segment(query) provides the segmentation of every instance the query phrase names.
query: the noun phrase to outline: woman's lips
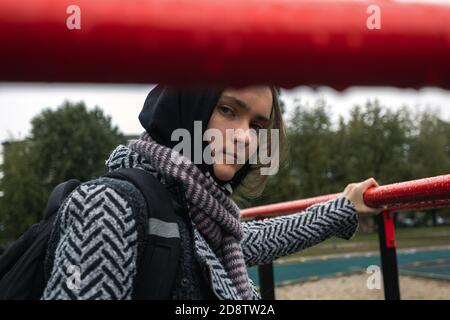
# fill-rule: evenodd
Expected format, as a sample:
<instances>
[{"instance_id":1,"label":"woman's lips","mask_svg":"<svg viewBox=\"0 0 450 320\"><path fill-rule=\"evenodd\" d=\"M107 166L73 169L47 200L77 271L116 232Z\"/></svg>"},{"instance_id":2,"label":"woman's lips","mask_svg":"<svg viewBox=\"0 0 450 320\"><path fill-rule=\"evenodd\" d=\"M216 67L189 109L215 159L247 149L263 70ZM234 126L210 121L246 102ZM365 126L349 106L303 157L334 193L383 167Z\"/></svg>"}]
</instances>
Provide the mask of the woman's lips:
<instances>
[{"instance_id":1,"label":"woman's lips","mask_svg":"<svg viewBox=\"0 0 450 320\"><path fill-rule=\"evenodd\" d=\"M229 157L233 159L233 164L236 164L241 165L245 163L245 158L240 161L240 159L239 161L237 155L233 154L225 154Z\"/></svg>"},{"instance_id":2,"label":"woman's lips","mask_svg":"<svg viewBox=\"0 0 450 320\"><path fill-rule=\"evenodd\" d=\"M241 164L238 160L238 155L234 153L230 153L223 151L222 150L221 154L225 159L225 164L237 164ZM227 162L227 158L229 158L229 159ZM230 159L232 162L230 163ZM218 156L220 156L219 154Z\"/></svg>"}]
</instances>

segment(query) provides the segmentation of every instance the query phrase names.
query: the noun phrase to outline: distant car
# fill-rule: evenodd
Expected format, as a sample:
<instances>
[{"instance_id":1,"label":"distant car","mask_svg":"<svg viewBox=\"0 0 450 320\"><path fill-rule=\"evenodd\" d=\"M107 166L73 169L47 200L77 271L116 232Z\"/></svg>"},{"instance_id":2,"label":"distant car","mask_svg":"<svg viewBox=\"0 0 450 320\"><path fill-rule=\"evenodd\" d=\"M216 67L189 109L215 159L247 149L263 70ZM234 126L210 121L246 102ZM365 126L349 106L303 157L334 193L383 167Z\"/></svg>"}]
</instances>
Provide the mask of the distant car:
<instances>
[{"instance_id":1,"label":"distant car","mask_svg":"<svg viewBox=\"0 0 450 320\"><path fill-rule=\"evenodd\" d=\"M397 221L397 225L400 227L412 227L416 226L416 221L414 219L410 218L404 218L402 219Z\"/></svg>"},{"instance_id":2,"label":"distant car","mask_svg":"<svg viewBox=\"0 0 450 320\"><path fill-rule=\"evenodd\" d=\"M438 225L442 225L446 224L446 222L444 218L440 216L438 216L436 217L436 221L434 224L432 220L428 220L427 223L428 226Z\"/></svg>"}]
</instances>

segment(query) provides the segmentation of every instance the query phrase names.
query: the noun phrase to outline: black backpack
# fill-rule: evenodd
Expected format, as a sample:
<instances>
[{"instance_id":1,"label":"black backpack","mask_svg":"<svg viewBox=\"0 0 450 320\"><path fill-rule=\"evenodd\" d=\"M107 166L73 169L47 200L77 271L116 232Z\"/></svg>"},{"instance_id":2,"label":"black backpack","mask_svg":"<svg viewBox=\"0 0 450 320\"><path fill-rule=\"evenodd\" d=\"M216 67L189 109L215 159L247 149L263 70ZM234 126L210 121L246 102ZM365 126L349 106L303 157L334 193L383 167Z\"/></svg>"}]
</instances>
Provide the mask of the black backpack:
<instances>
[{"instance_id":1,"label":"black backpack","mask_svg":"<svg viewBox=\"0 0 450 320\"><path fill-rule=\"evenodd\" d=\"M136 277L132 295L133 299L141 300L154 299L169 299L174 285L180 251L180 240L176 222L176 214L172 202L171 192L150 173L138 168L123 168L107 173L102 176L130 181L140 190L146 200L148 209L147 216L143 218L145 230L150 230L149 219L158 219L158 233L145 232L141 237L143 245L138 256ZM40 299L42 295L49 277L45 263L48 243L58 210L64 200L74 189L80 185L80 181L73 179L62 183L55 187L50 195L43 220L31 227L0 256L0 299ZM169 236L161 235L161 226L170 226Z\"/></svg>"}]
</instances>

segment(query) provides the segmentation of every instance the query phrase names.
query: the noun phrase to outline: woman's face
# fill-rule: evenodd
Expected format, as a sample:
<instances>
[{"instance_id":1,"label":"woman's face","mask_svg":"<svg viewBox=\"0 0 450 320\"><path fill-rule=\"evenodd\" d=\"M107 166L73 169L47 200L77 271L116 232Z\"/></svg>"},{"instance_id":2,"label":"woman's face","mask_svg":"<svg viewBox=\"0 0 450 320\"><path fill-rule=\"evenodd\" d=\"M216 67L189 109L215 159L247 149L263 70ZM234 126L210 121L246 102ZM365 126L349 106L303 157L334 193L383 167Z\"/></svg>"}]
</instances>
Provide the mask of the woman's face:
<instances>
[{"instance_id":1,"label":"woman's face","mask_svg":"<svg viewBox=\"0 0 450 320\"><path fill-rule=\"evenodd\" d=\"M229 181L250 157L249 150L253 153L257 144L257 136L251 133L250 129L257 130L267 128L270 124L270 119L272 108L272 93L270 87L266 86L251 86L237 89L231 88L224 90L211 116L207 129L216 129L221 132L222 140L222 152L215 153L213 148L212 154L215 160L213 166L214 173L217 178L223 181ZM245 150L245 162L242 158L236 159L238 153L243 155ZM232 129L231 134L227 133L227 129ZM220 157L221 161L217 161Z\"/></svg>"}]
</instances>

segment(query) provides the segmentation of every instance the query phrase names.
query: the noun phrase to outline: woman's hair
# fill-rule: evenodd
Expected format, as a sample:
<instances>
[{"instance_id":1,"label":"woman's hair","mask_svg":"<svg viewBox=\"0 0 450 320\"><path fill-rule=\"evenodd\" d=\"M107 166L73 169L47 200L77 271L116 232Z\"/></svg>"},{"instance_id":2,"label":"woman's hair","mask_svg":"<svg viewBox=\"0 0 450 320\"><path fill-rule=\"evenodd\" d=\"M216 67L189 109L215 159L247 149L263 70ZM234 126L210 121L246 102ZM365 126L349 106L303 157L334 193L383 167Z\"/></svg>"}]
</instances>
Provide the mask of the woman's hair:
<instances>
[{"instance_id":1,"label":"woman's hair","mask_svg":"<svg viewBox=\"0 0 450 320\"><path fill-rule=\"evenodd\" d=\"M271 86L271 90L273 99L271 117L270 116L271 122L267 129L268 129L267 139L268 138L267 152L267 156L271 156L272 145L271 136L271 129L279 129L279 158L275 161L278 161L278 165L284 162L286 155L286 142L287 142L285 125L282 116L279 97L280 93L280 88L275 86ZM237 188L239 194L249 199L260 197L264 190L269 176L261 174L261 168L268 168L272 165L272 161L268 164L261 164L257 156L258 160L256 164L252 164L248 173L246 176Z\"/></svg>"}]
</instances>

